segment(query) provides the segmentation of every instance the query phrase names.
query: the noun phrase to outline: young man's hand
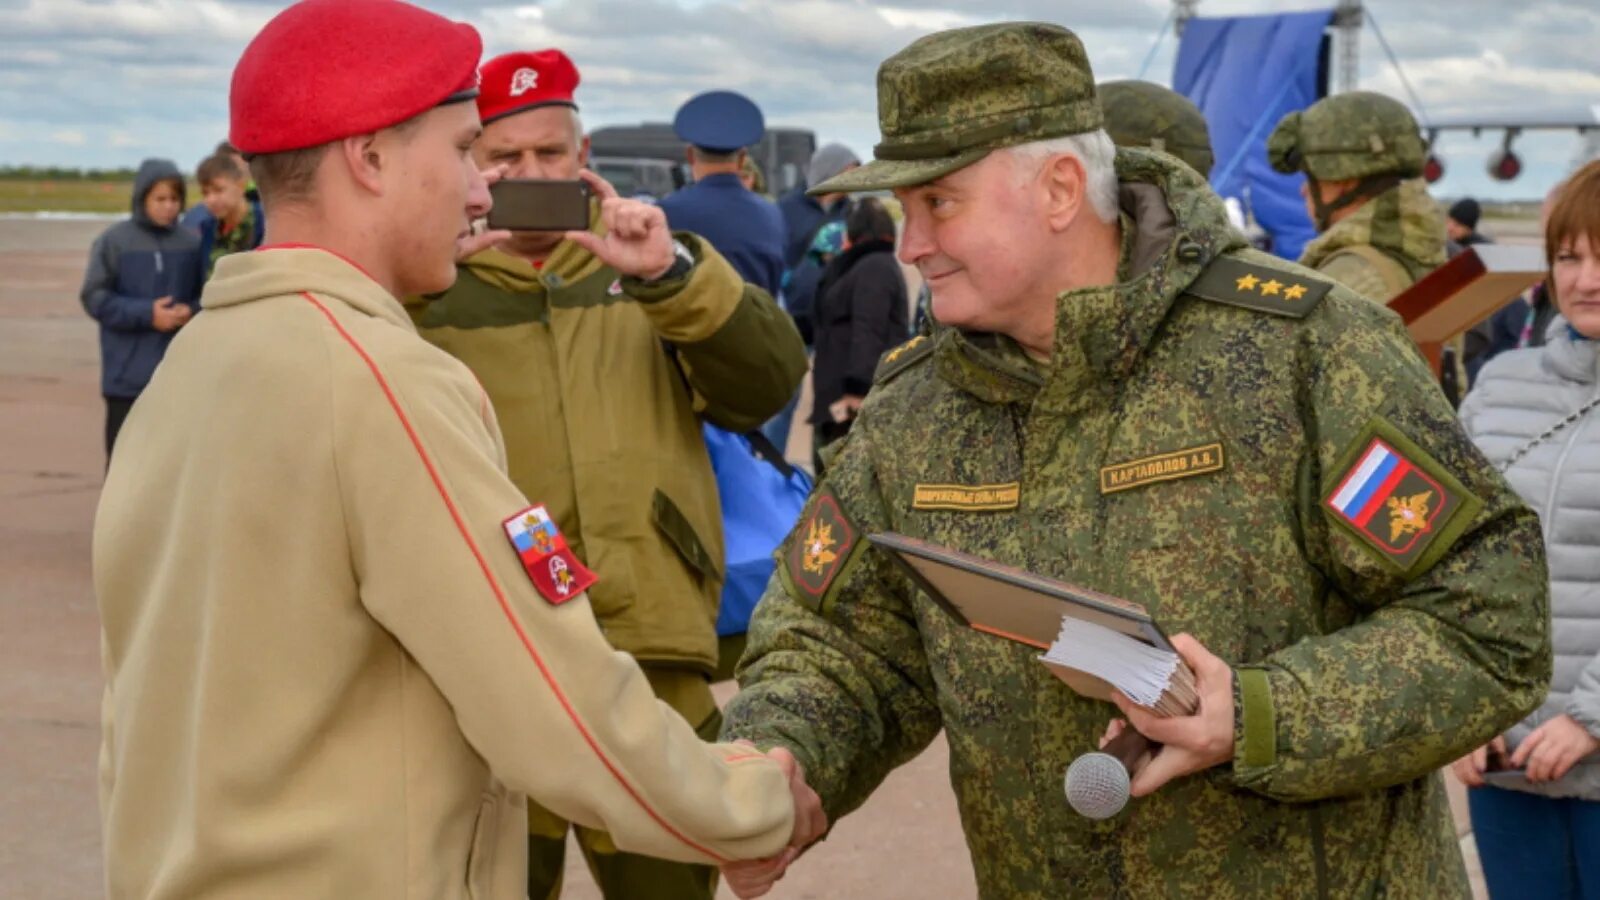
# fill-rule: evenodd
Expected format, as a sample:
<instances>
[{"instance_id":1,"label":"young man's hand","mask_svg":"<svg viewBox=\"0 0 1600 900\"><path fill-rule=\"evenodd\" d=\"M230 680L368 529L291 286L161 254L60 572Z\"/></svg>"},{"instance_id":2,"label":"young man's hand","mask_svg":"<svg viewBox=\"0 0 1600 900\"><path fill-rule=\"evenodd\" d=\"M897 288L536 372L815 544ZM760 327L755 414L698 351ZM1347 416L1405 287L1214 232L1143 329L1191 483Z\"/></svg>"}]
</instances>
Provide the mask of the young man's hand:
<instances>
[{"instance_id":1,"label":"young man's hand","mask_svg":"<svg viewBox=\"0 0 1600 900\"><path fill-rule=\"evenodd\" d=\"M642 201L621 198L612 185L596 173L585 169L578 173L601 203L600 213L607 234L602 237L586 230L567 231L565 238L577 244L620 273L648 281L659 278L671 268L675 260L673 242L664 212L658 207Z\"/></svg>"},{"instance_id":2,"label":"young man's hand","mask_svg":"<svg viewBox=\"0 0 1600 900\"><path fill-rule=\"evenodd\" d=\"M192 311L188 305L176 302L171 295L153 300L152 307L152 327L159 332L173 332L189 321L192 315Z\"/></svg>"},{"instance_id":3,"label":"young man's hand","mask_svg":"<svg viewBox=\"0 0 1600 900\"><path fill-rule=\"evenodd\" d=\"M788 776L794 803L795 815L789 846L776 856L768 859L732 863L722 866L721 873L730 890L742 900L763 896L784 876L789 865L802 854L807 847L827 831L827 819L818 796L805 782L803 770L791 752L778 746L766 754L777 762Z\"/></svg>"}]
</instances>

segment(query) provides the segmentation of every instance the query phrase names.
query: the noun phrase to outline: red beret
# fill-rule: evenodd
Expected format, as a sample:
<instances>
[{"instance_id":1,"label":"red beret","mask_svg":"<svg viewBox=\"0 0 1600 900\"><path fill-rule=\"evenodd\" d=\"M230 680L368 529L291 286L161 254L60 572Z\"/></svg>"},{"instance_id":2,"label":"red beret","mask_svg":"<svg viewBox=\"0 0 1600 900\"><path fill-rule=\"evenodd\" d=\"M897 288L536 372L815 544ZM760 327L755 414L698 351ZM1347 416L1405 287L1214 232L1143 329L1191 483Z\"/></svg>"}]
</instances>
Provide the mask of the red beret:
<instances>
[{"instance_id":1,"label":"red beret","mask_svg":"<svg viewBox=\"0 0 1600 900\"><path fill-rule=\"evenodd\" d=\"M580 81L578 70L566 54L555 48L540 51L512 53L497 57L485 63L480 70L480 93L477 100L481 122L485 123L533 108L549 105L565 105L575 109L574 92Z\"/></svg>"},{"instance_id":2,"label":"red beret","mask_svg":"<svg viewBox=\"0 0 1600 900\"><path fill-rule=\"evenodd\" d=\"M303 0L277 14L249 44L233 72L230 94L230 142L247 156L308 148L399 124L448 100L471 98L483 45L475 29L398 0Z\"/></svg>"}]
</instances>

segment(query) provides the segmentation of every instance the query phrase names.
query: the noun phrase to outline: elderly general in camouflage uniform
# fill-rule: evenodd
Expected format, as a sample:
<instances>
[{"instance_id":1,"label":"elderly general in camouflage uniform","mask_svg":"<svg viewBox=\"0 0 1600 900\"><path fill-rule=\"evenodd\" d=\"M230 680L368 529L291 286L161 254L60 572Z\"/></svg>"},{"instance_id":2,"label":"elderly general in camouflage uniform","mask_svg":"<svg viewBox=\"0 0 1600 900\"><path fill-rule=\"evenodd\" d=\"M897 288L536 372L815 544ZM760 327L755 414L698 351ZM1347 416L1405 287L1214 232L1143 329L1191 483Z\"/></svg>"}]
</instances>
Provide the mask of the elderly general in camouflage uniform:
<instances>
[{"instance_id":1,"label":"elderly general in camouflage uniform","mask_svg":"<svg viewBox=\"0 0 1600 900\"><path fill-rule=\"evenodd\" d=\"M1303 111L1290 113L1277 125L1268 142L1269 161L1282 173L1304 172L1306 205L1320 235L1305 246L1299 262L1375 301L1388 302L1447 260L1445 213L1429 194L1422 174L1427 151L1414 118L1402 103L1373 92L1350 92L1325 98ZM1447 349L1442 382L1454 403L1466 393L1466 374L1462 364L1459 340Z\"/></svg>"},{"instance_id":2,"label":"elderly general in camouflage uniform","mask_svg":"<svg viewBox=\"0 0 1600 900\"><path fill-rule=\"evenodd\" d=\"M1084 50L1073 33L1049 24L1001 24L941 33L919 40L881 66L878 161L813 188L822 191L893 188L906 210L900 254L929 280L938 327L886 356L854 428L817 488L756 614L724 736L792 749L834 820L862 804L890 770L918 755L940 731L983 898L1466 896L1468 886L1437 769L1506 728L1541 702L1551 669L1544 557L1537 520L1466 438L1395 315L1312 272L1248 249L1199 175L1164 155L1110 146ZM1145 604L1198 673L1202 698L1197 715L1158 721L1119 702L1132 723L1165 746L1134 778L1135 801L1116 817L1096 822L1075 815L1062 796L1062 770L1096 745L1118 708L1074 694L1038 661L1039 650L960 626L864 539L877 531L908 534ZM726 870L736 891L755 896L782 872L778 863Z\"/></svg>"}]
</instances>

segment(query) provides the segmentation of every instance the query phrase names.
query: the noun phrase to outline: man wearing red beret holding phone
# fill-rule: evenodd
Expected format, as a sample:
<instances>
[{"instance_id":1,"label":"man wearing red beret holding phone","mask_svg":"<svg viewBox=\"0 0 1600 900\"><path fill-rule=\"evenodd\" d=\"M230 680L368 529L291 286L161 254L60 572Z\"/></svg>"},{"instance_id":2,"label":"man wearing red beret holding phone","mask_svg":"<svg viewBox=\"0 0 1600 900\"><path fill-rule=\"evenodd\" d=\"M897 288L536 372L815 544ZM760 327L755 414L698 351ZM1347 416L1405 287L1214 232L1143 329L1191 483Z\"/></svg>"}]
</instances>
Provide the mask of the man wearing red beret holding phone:
<instances>
[{"instance_id":1,"label":"man wearing red beret holding phone","mask_svg":"<svg viewBox=\"0 0 1600 900\"><path fill-rule=\"evenodd\" d=\"M580 72L560 49L500 55L481 66L478 110L485 130L472 149L479 166L504 171L491 221L517 228L491 246L463 258L453 287L407 304L422 337L464 362L483 384L504 432L510 478L527 495L543 502L574 553L600 577L588 596L607 641L638 660L657 696L711 741L722 723L708 684L719 658L715 624L725 556L717 489L700 428L700 417L735 432L753 430L783 407L805 373L804 348L790 320L764 291L747 284L709 243L689 234L669 235L660 211L640 204L659 225L637 244L674 261L666 275L627 263L608 245L617 239L599 204L584 203L577 193L586 184L597 197L611 195L610 186L585 168L589 152L574 100ZM621 852L605 833L580 826L577 840L604 895L613 900L710 900L717 870ZM559 897L569 829L567 818L532 803L529 818L529 898ZM574 207L580 223L551 221L555 211ZM557 229L575 224L589 226L572 234Z\"/></svg>"},{"instance_id":2,"label":"man wearing red beret holding phone","mask_svg":"<svg viewBox=\"0 0 1600 900\"><path fill-rule=\"evenodd\" d=\"M109 897L523 898L527 796L635 852L701 864L773 856L818 836L825 824L790 755L701 742L690 725L656 700L645 673L607 644L587 598L595 580L537 497L529 501L504 474L505 450L490 402L465 366L420 340L396 297L448 288L471 221L490 210L488 186L468 153L481 129L473 103L481 44L475 30L395 0L305 0L274 17L244 52L230 86L231 141L248 155L265 204L267 247L222 259L201 300L204 310L175 341L123 430L94 525L94 567L106 678L99 771ZM590 249L628 279L659 279L675 264L660 212L595 185L607 234Z\"/></svg>"}]
</instances>

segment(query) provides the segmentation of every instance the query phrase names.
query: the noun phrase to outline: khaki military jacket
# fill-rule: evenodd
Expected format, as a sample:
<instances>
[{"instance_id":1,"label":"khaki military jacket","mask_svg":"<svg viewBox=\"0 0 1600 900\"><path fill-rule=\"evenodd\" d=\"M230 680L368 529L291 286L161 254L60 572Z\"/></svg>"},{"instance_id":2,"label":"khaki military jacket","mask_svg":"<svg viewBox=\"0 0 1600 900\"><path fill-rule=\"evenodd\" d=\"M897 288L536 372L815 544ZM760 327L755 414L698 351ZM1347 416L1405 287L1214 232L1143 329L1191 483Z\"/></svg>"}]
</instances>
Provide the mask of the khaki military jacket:
<instances>
[{"instance_id":1,"label":"khaki military jacket","mask_svg":"<svg viewBox=\"0 0 1600 900\"><path fill-rule=\"evenodd\" d=\"M602 577L589 596L611 645L644 660L713 672L717 666L716 613L724 576L725 552L716 482L700 431L700 417L733 431L751 431L784 407L807 369L804 347L788 316L762 290L747 284L708 243L682 233L678 235L699 257L689 284L670 293L623 277L574 243L563 242L541 268L496 250L485 251L466 261L452 290L409 306L422 337L464 362L484 385L504 429L511 479L526 494L547 504L576 552Z\"/></svg>"},{"instance_id":2,"label":"khaki military jacket","mask_svg":"<svg viewBox=\"0 0 1600 900\"><path fill-rule=\"evenodd\" d=\"M1299 262L1369 299L1386 303L1447 260L1445 218L1437 202L1429 195L1423 179L1409 179L1367 201L1305 246Z\"/></svg>"},{"instance_id":3,"label":"khaki military jacket","mask_svg":"<svg viewBox=\"0 0 1600 900\"><path fill-rule=\"evenodd\" d=\"M951 775L982 898L1463 898L1469 891L1437 769L1503 730L1541 702L1550 674L1547 589L1538 521L1465 437L1395 316L1306 270L1244 248L1215 195L1187 168L1145 151L1118 151L1126 240L1119 284L1061 294L1051 361L1035 365L1009 339L944 330L888 355L852 432L780 555L779 571L757 609L724 734L793 748L834 819L859 805L891 769L917 755L942 728L949 742ZM1063 800L1062 772L1094 747L1116 708L1075 694L1038 661L1039 649L960 626L864 538L879 531L922 538L1145 604L1168 634L1187 632L1235 668L1236 748L1232 763L1173 782L1103 823L1080 818ZM1334 509L1352 483L1372 517L1359 527ZM1413 468L1368 469L1380 445Z\"/></svg>"},{"instance_id":4,"label":"khaki military jacket","mask_svg":"<svg viewBox=\"0 0 1600 900\"><path fill-rule=\"evenodd\" d=\"M122 432L94 525L94 574L103 627L106 682L101 774L108 894L115 898L521 898L526 891L526 794L577 823L607 830L625 850L697 863L773 854L791 831L792 803L783 773L745 749L706 744L657 700L635 662L608 647L582 594L556 605L537 590L501 524L529 505L505 475L501 438L489 402L466 367L418 338L401 305L354 266L316 249L275 249L224 257L206 288L203 311L175 342Z\"/></svg>"}]
</instances>

